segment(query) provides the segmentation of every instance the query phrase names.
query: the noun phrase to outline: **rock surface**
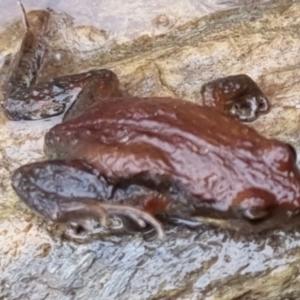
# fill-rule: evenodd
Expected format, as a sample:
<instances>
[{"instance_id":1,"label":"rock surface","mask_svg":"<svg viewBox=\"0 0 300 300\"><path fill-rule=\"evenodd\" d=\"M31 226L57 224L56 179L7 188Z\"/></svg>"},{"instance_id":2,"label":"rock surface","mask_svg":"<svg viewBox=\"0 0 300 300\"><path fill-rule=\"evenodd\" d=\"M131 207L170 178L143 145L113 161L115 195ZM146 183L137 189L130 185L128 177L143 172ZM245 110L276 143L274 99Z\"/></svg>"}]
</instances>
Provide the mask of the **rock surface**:
<instances>
[{"instance_id":1,"label":"rock surface","mask_svg":"<svg viewBox=\"0 0 300 300\"><path fill-rule=\"evenodd\" d=\"M179 227L168 228L166 241L162 243L145 239L140 235L118 237L114 236L83 244L77 243L64 239L63 230L49 225L26 208L17 198L10 186L10 174L14 169L23 164L43 158L42 144L45 131L60 120L15 123L6 120L1 112L0 123L0 299L202 299L215 300L286 299L300 299L299 270L300 232L296 230L288 233L278 231L259 236L237 236L225 230L206 228L195 231ZM267 1L254 1L250 7L237 8L204 16L209 10L199 6L200 1L178 1L177 11L173 6L171 14L160 17L161 11L152 14L154 4L131 11L136 1L128 1L128 10L134 17L139 13L147 26L130 31L108 29L100 26L93 27L75 23L68 15L53 13L54 30L48 55L41 79L98 68L109 68L118 74L123 92L140 96L175 96L201 103L200 88L204 82L222 76L240 73L246 73L256 80L272 102L272 112L253 124L261 133L292 143L300 152L300 141L298 132L300 127L300 88L298 76L300 63L300 1L277 1L260 4ZM16 51L23 33L21 23L17 21L0 33L0 48L3 65L1 75L3 81L7 68L4 57ZM219 7L223 5L239 5L243 1L205 1ZM156 20L149 29L148 20ZM189 3L182 11L183 2ZM189 15L191 6L195 11Z\"/></svg>"}]
</instances>

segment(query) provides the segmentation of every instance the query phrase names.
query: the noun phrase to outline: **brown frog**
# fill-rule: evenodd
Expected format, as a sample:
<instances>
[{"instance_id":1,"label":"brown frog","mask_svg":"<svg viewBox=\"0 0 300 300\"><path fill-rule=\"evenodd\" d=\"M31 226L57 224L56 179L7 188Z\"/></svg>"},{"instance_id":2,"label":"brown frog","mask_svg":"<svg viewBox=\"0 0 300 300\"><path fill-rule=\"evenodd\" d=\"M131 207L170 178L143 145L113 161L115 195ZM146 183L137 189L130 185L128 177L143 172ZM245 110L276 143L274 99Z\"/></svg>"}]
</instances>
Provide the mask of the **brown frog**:
<instances>
[{"instance_id":1,"label":"brown frog","mask_svg":"<svg viewBox=\"0 0 300 300\"><path fill-rule=\"evenodd\" d=\"M239 220L253 228L262 224L267 226L282 225L299 219L298 212L300 197L300 176L296 164L296 153L292 146L276 140L265 138L254 130L213 108L178 99L158 98L120 97L117 75L107 70L99 70L54 80L48 84L47 100L42 98L37 85L31 85L30 90L33 96L40 95L33 102L36 106L26 106L30 101L22 101L21 96L15 103L24 103L23 110L15 110L15 104L9 106L11 97L6 97L4 108L9 116L18 116L14 119L34 119L52 115L52 103L64 104L64 100L58 101L52 92L61 86L60 93L75 86L80 88L79 99L74 105L72 112L67 113L64 122L52 128L45 137L45 153L54 160L39 162L23 166L14 172L12 179L13 187L22 200L30 207L47 219L57 222L70 222L88 218L100 219L102 224L107 224L108 217L117 215L135 222L140 228L148 224L154 227L161 239L164 234L163 228L158 218L174 216L181 218L188 218L198 216ZM247 102L249 98L257 97L259 112L267 112L266 100L261 100L260 92L256 88L252 91L253 82L243 74L229 80L235 85L243 83L241 103ZM235 105L240 99L234 90L232 100L227 96L223 99ZM217 93L213 89L211 95L220 95L220 89L217 85ZM280 223L267 221L274 220L271 216L280 218ZM40 115L38 107L40 104L44 113ZM244 105L241 114L245 115ZM223 94L228 94L226 87Z\"/></svg>"},{"instance_id":2,"label":"brown frog","mask_svg":"<svg viewBox=\"0 0 300 300\"><path fill-rule=\"evenodd\" d=\"M299 172L296 166L296 155L294 149L288 144L262 136L253 129L219 113L214 109L178 99L162 98L109 97L102 99L83 114L55 126L46 134L44 151L47 155L56 160L30 164L20 168L13 174L13 187L24 202L47 218L56 221L76 220L79 215L99 215L104 218L109 215L123 215L135 220L140 224L149 223L162 235L162 227L155 218L155 214L181 215L185 217L193 215L203 215L227 218L243 218L251 221L264 219L277 211L284 217L290 218L298 212L300 196L300 182Z\"/></svg>"}]
</instances>

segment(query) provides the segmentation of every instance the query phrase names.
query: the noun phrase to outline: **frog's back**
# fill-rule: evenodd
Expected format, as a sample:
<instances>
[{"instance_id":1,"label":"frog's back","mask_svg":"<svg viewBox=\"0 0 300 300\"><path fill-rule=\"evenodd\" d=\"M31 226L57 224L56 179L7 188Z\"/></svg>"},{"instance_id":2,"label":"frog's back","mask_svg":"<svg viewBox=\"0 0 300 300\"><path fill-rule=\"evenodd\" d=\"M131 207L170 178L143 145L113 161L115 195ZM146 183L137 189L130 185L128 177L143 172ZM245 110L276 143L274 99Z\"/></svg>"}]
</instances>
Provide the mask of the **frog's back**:
<instances>
[{"instance_id":1,"label":"frog's back","mask_svg":"<svg viewBox=\"0 0 300 300\"><path fill-rule=\"evenodd\" d=\"M72 158L84 159L109 177L118 178L127 178L141 174L147 174L151 177L159 176L181 182L191 192L206 198L215 198L216 190L219 197L228 196L228 191L240 190L245 183L240 178L239 170L248 166L250 162L255 160L259 149L268 148L272 141L261 136L254 130L217 112L212 108L202 106L182 100L169 98L110 98L102 101L78 118L68 121L53 128L52 133L58 134L61 140L68 136L72 136L72 145L69 152Z\"/></svg>"},{"instance_id":2,"label":"frog's back","mask_svg":"<svg viewBox=\"0 0 300 300\"><path fill-rule=\"evenodd\" d=\"M194 137L195 138L209 144L219 146L232 146L238 143L250 141L256 144L261 144L267 140L254 130L232 119L219 113L213 108L202 106L191 102L178 99L168 98L145 98L131 97L125 98L121 97L119 98L111 98L105 99L76 119L68 121L61 125L61 130L75 128L84 128L93 130L94 138L105 144L105 136L112 144L112 132L116 132L114 143L119 143L124 141L119 132L126 128L128 132L137 132L152 134L168 135L168 133L178 134L187 139Z\"/></svg>"}]
</instances>

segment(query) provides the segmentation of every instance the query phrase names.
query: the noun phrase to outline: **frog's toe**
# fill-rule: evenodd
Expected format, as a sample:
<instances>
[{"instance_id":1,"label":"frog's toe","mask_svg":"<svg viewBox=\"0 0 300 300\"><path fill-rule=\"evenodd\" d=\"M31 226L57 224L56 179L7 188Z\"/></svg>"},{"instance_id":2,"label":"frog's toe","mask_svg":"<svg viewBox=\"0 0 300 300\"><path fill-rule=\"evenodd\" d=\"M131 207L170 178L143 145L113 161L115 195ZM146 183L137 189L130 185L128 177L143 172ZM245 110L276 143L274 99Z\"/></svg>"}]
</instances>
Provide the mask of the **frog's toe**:
<instances>
[{"instance_id":1,"label":"frog's toe","mask_svg":"<svg viewBox=\"0 0 300 300\"><path fill-rule=\"evenodd\" d=\"M251 122L257 119L260 114L266 114L269 110L269 103L267 98L262 95L246 95L242 97L238 97L232 101L229 101L225 107L226 113L233 117L237 118L239 121L246 122Z\"/></svg>"},{"instance_id":2,"label":"frog's toe","mask_svg":"<svg viewBox=\"0 0 300 300\"><path fill-rule=\"evenodd\" d=\"M257 97L258 105L258 109L260 113L267 113L269 111L270 107L270 106L269 102L267 98L261 95L262 96Z\"/></svg>"},{"instance_id":3,"label":"frog's toe","mask_svg":"<svg viewBox=\"0 0 300 300\"><path fill-rule=\"evenodd\" d=\"M253 121L257 118L259 109L258 104L255 97L253 96L248 96L244 97L240 97L236 100L231 103L230 104L225 110L227 110L227 114L238 119L240 121L245 122L249 122Z\"/></svg>"},{"instance_id":4,"label":"frog's toe","mask_svg":"<svg viewBox=\"0 0 300 300\"><path fill-rule=\"evenodd\" d=\"M109 215L119 215L124 216L129 218L135 222L141 227L145 227L147 223L151 225L157 232L158 237L159 239L163 239L165 235L164 232L163 228L160 222L154 217L150 214L139 209L129 206L124 205L108 204L102 204L103 208L107 213Z\"/></svg>"}]
</instances>

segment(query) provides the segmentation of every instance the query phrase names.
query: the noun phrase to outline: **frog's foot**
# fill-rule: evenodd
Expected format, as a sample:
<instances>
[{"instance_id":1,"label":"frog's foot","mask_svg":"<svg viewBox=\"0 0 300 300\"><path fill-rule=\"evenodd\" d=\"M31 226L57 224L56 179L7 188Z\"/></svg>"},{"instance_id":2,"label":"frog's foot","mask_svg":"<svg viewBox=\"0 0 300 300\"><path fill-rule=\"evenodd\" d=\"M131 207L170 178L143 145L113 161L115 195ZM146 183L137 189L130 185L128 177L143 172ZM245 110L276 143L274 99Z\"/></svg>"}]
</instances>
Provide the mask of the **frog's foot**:
<instances>
[{"instance_id":1,"label":"frog's foot","mask_svg":"<svg viewBox=\"0 0 300 300\"><path fill-rule=\"evenodd\" d=\"M203 104L206 106L216 107L221 112L244 122L250 122L255 120L262 114L266 114L270 109L270 105L268 100L256 83L248 76L244 74L240 74L238 75L225 77L214 80L203 85L201 89L201 93L203 98Z\"/></svg>"},{"instance_id":2,"label":"frog's foot","mask_svg":"<svg viewBox=\"0 0 300 300\"><path fill-rule=\"evenodd\" d=\"M247 95L242 97L238 97L229 102L225 104L224 108L224 112L230 116L234 117L241 121L246 122L251 122L257 119L259 115L267 112L268 108L267 109L268 106L267 99L262 96Z\"/></svg>"},{"instance_id":3,"label":"frog's foot","mask_svg":"<svg viewBox=\"0 0 300 300\"><path fill-rule=\"evenodd\" d=\"M94 199L84 199L83 201L78 199L73 198L73 199L65 202L61 201L57 209L47 218L54 222L65 223L79 222L88 218L96 219L100 221L101 226L106 227L108 223L108 215L106 211L98 201Z\"/></svg>"},{"instance_id":4,"label":"frog's foot","mask_svg":"<svg viewBox=\"0 0 300 300\"><path fill-rule=\"evenodd\" d=\"M106 211L107 215L119 215L124 216L129 218L133 221L137 223L140 227L145 227L147 223L151 225L157 232L158 237L159 239L163 239L165 235L164 232L163 228L159 221L155 219L152 215L146 212L128 205L106 204L101 203L101 207Z\"/></svg>"},{"instance_id":5,"label":"frog's foot","mask_svg":"<svg viewBox=\"0 0 300 300\"><path fill-rule=\"evenodd\" d=\"M100 219L101 226L106 227L108 226L108 217L117 215L126 217L130 219L136 223L140 227L145 227L147 223L151 225L157 232L159 240L164 238L164 231L162 225L150 214L134 207L126 205L110 204L102 203L96 200L92 199L84 199L84 201L79 201L74 199L74 200L59 204L59 210L51 215L50 218L53 222L68 223L76 221L78 224L78 220L83 220L87 218Z\"/></svg>"}]
</instances>

